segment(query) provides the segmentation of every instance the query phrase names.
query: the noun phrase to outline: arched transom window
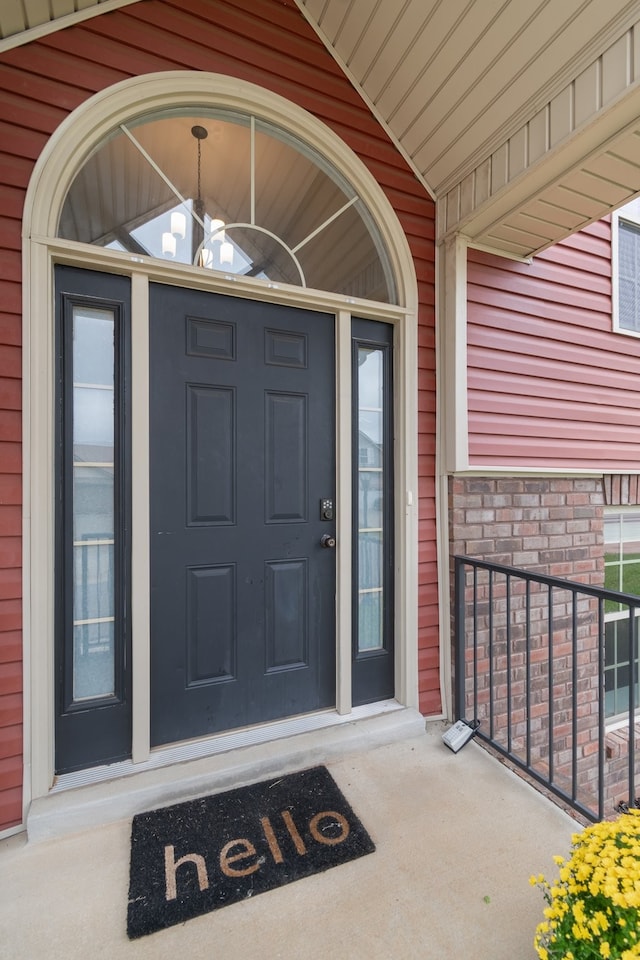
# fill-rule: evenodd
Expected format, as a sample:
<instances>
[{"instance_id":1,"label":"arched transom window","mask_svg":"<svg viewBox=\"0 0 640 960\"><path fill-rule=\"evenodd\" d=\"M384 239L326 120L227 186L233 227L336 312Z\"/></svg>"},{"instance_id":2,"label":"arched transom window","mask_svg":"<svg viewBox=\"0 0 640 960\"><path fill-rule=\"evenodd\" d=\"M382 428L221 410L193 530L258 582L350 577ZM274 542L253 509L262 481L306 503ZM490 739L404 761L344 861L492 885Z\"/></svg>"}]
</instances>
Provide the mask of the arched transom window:
<instances>
[{"instance_id":1,"label":"arched transom window","mask_svg":"<svg viewBox=\"0 0 640 960\"><path fill-rule=\"evenodd\" d=\"M398 302L391 268L383 242L365 204L342 175L313 148L281 128L247 113L202 109L188 111L159 112L120 126L91 153L70 186L61 214L58 232L60 237L153 258L166 259L232 275L255 278L274 284L285 283L388 303Z\"/></svg>"}]
</instances>

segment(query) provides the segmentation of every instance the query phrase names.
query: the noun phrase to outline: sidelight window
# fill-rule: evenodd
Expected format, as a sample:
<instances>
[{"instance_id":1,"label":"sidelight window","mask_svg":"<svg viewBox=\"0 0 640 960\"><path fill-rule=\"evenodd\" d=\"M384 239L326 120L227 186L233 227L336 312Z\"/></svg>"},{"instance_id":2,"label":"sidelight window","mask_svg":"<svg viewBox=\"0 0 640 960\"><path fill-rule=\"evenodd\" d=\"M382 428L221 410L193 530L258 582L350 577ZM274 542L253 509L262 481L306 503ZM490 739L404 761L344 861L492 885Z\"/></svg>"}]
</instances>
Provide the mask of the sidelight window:
<instances>
[{"instance_id":1,"label":"sidelight window","mask_svg":"<svg viewBox=\"0 0 640 960\"><path fill-rule=\"evenodd\" d=\"M114 311L76 305L71 308L69 320L72 349L73 386L69 401L72 424L72 487L70 492L73 538L73 689L73 702L114 695L114 650L115 600L114 558L115 531L114 524L115 491L114 476L114 406L115 358L114 341L116 322Z\"/></svg>"},{"instance_id":2,"label":"sidelight window","mask_svg":"<svg viewBox=\"0 0 640 960\"><path fill-rule=\"evenodd\" d=\"M128 504L128 443L127 327L129 280L62 267L56 270L58 366L57 387L57 453L58 467L56 599L58 693L57 770L62 772L128 755L130 749L129 644L128 531L130 527Z\"/></svg>"},{"instance_id":3,"label":"sidelight window","mask_svg":"<svg viewBox=\"0 0 640 960\"><path fill-rule=\"evenodd\" d=\"M354 466L354 487L353 491L354 525L354 693L357 700L360 678L366 675L379 698L392 695L392 620L393 616L392 489L392 404L391 365L393 329L390 325L371 321L353 320Z\"/></svg>"}]
</instances>

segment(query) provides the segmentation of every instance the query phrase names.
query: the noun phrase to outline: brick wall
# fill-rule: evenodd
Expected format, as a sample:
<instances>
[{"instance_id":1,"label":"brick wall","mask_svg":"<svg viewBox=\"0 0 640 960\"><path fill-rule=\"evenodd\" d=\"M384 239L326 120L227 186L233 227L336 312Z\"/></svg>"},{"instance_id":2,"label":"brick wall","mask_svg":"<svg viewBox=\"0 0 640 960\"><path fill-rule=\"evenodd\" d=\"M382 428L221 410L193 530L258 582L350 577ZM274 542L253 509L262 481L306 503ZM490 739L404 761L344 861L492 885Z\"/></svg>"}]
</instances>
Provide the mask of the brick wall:
<instances>
[{"instance_id":1,"label":"brick wall","mask_svg":"<svg viewBox=\"0 0 640 960\"><path fill-rule=\"evenodd\" d=\"M450 481L451 552L529 569L544 574L564 577L596 585L603 585L603 493L601 479L533 478L475 478L452 477Z\"/></svg>"}]
</instances>

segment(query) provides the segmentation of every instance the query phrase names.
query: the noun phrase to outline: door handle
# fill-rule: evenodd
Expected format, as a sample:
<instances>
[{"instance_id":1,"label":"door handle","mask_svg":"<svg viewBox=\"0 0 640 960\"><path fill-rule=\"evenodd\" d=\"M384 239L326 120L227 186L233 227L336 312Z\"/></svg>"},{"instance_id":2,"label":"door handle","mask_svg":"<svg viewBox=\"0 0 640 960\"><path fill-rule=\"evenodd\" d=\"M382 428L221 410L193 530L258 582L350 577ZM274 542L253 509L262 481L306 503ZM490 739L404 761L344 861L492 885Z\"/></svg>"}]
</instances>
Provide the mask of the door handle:
<instances>
[{"instance_id":1,"label":"door handle","mask_svg":"<svg viewBox=\"0 0 640 960\"><path fill-rule=\"evenodd\" d=\"M324 534L320 540L320 545L324 548L331 549L335 548L336 544L336 540L334 536L328 534Z\"/></svg>"}]
</instances>

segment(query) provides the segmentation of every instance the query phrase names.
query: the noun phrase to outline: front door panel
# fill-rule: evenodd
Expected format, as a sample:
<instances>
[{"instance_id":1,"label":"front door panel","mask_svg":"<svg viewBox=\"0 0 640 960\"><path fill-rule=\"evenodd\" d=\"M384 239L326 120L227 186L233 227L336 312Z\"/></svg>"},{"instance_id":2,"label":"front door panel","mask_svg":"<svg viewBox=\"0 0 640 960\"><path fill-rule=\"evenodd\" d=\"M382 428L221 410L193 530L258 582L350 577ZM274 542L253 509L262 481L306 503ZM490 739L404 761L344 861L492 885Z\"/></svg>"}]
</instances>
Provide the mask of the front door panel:
<instances>
[{"instance_id":1,"label":"front door panel","mask_svg":"<svg viewBox=\"0 0 640 960\"><path fill-rule=\"evenodd\" d=\"M322 535L335 536L334 521L321 518L321 500L334 499L335 473L334 435L334 318L323 314L157 284L150 287L151 736L153 746L325 708L335 703L335 550L321 547Z\"/></svg>"}]
</instances>

